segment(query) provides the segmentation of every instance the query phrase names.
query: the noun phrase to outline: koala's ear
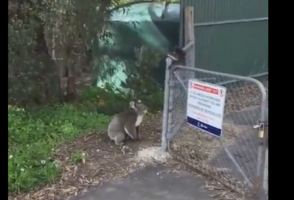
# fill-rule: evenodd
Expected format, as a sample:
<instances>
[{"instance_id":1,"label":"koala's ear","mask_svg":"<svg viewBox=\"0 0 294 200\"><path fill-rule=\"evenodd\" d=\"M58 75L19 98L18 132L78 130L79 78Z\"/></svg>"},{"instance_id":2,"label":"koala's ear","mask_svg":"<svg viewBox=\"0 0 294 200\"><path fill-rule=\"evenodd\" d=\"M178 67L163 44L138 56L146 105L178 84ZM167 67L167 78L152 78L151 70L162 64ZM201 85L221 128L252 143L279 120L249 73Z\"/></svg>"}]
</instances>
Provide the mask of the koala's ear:
<instances>
[{"instance_id":1,"label":"koala's ear","mask_svg":"<svg viewBox=\"0 0 294 200\"><path fill-rule=\"evenodd\" d=\"M137 103L142 103L141 100L137 100Z\"/></svg>"},{"instance_id":2,"label":"koala's ear","mask_svg":"<svg viewBox=\"0 0 294 200\"><path fill-rule=\"evenodd\" d=\"M135 103L134 101L130 101L129 105L131 106L129 107L134 107Z\"/></svg>"}]
</instances>

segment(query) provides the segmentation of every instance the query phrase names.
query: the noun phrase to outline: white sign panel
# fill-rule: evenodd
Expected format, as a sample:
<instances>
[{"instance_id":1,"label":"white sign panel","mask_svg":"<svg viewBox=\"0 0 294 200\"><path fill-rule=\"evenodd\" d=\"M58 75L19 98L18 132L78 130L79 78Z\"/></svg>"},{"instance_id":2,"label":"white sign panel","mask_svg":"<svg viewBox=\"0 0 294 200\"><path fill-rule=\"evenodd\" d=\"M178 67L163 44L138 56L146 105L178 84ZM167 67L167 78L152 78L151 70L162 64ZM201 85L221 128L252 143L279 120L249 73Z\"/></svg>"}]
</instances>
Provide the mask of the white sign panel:
<instances>
[{"instance_id":1,"label":"white sign panel","mask_svg":"<svg viewBox=\"0 0 294 200\"><path fill-rule=\"evenodd\" d=\"M222 127L224 112L225 100L226 92L226 88L221 86L203 82L195 79L190 79L189 81L187 109L187 123L197 128L209 133L214 136L218 137L222 137Z\"/></svg>"}]
</instances>

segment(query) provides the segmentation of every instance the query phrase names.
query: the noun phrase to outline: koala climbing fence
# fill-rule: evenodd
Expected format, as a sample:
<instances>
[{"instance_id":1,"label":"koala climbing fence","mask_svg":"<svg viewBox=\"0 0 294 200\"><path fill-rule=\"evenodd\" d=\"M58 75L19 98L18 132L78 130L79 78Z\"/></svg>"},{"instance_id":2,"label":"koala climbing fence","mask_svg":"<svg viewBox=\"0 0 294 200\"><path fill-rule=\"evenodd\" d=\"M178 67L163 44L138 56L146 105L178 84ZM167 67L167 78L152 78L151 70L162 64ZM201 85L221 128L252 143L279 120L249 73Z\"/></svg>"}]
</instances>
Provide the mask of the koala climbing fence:
<instances>
[{"instance_id":1,"label":"koala climbing fence","mask_svg":"<svg viewBox=\"0 0 294 200\"><path fill-rule=\"evenodd\" d=\"M267 99L266 90L263 84L259 81L253 78L211 71L195 68L194 63L194 42L191 42L182 49L186 52L186 62L184 66L173 64L166 67L165 94L165 101L163 115L162 148L170 151L174 158L194 169L217 180L226 186L244 195L254 194L261 191L267 190L265 181L267 177L261 178L265 173L266 168L265 159L266 140L262 133L264 128L263 124L266 120L267 114ZM186 114L188 82L190 78L193 78L214 84L225 86L227 90L224 115L223 128L223 134L222 138L215 138L190 126L186 122ZM252 127L258 120L262 123L258 131ZM264 190L261 189L264 184Z\"/></svg>"}]
</instances>

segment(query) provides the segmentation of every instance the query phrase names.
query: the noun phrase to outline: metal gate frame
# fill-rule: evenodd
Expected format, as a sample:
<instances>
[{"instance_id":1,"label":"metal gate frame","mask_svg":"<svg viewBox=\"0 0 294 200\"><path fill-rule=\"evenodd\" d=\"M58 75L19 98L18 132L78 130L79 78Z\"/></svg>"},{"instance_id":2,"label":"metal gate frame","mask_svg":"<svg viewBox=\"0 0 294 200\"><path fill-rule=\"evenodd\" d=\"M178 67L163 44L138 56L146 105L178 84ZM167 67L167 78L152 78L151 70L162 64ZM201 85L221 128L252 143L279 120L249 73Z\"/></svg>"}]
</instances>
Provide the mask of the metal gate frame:
<instances>
[{"instance_id":1,"label":"metal gate frame","mask_svg":"<svg viewBox=\"0 0 294 200\"><path fill-rule=\"evenodd\" d=\"M261 97L260 119L261 125L258 131L259 141L257 160L256 173L256 178L252 185L247 179L245 174L240 167L226 146L225 147L219 139L219 142L224 148L228 156L235 165L238 170L243 176L244 180L249 184L245 186L240 184L237 188L236 184L232 183L224 182L221 179L215 178L219 176L219 174L210 169L208 171L202 167L198 168L199 171L207 175L215 174L214 178L218 181L240 193L244 195L261 193L263 185L263 192L267 192L267 159L268 153L266 145L267 137L268 135L264 136L264 128L263 124L267 119L267 95L266 90L261 82L253 78L249 77L242 76L224 73L212 71L196 68L193 65L193 61L190 65L188 56L194 57L194 42L190 42L182 49L187 52L186 62L186 66L178 65L173 65L166 66L165 84L164 101L163 117L162 128L162 150L170 150L170 142L180 129L185 122L185 120L179 121L177 125L172 129L171 118L172 120L173 100L173 86L175 82L172 78L176 78L176 82L181 85L183 90L187 91L187 87L186 85L176 72L183 70L189 71L191 76L188 78L194 78L196 73L208 73L214 75L230 78L236 81L244 81L252 83L256 85L260 91ZM178 158L179 161L186 162L182 158ZM224 83L217 83L220 85L224 85ZM262 169L262 165L264 165L264 169ZM236 180L230 180L233 182Z\"/></svg>"}]
</instances>

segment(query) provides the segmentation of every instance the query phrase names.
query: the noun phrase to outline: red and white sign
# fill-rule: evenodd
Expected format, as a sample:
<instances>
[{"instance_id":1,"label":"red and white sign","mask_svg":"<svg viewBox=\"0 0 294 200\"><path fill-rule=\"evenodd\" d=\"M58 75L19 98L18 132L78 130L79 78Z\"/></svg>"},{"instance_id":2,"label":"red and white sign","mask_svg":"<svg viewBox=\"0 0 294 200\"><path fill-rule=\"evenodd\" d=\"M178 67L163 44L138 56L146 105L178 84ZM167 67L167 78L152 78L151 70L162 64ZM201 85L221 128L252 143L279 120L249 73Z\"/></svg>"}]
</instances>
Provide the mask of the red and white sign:
<instances>
[{"instance_id":1,"label":"red and white sign","mask_svg":"<svg viewBox=\"0 0 294 200\"><path fill-rule=\"evenodd\" d=\"M224 111L226 91L225 87L217 85L204 82L194 79L190 79L189 82L187 106L187 119L189 124L207 132L220 138L222 134L222 127Z\"/></svg>"}]
</instances>

